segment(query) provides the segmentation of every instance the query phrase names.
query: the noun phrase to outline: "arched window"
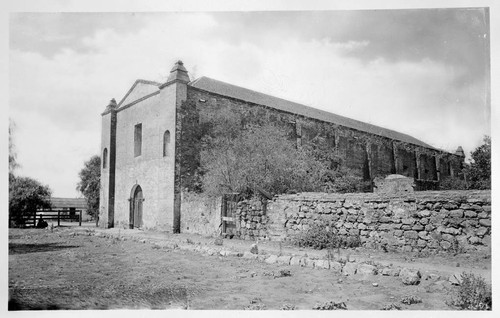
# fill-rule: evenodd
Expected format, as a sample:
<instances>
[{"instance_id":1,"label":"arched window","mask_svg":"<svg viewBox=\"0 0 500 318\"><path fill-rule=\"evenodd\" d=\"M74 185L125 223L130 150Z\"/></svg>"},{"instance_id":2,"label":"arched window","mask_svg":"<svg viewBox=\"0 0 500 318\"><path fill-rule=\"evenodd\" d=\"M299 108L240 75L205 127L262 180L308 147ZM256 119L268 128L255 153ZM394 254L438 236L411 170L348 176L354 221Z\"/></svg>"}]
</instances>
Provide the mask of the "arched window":
<instances>
[{"instance_id":1,"label":"arched window","mask_svg":"<svg viewBox=\"0 0 500 318\"><path fill-rule=\"evenodd\" d=\"M103 169L106 169L107 167L107 155L108 153L107 148L104 148L103 152L102 161Z\"/></svg>"},{"instance_id":2,"label":"arched window","mask_svg":"<svg viewBox=\"0 0 500 318\"><path fill-rule=\"evenodd\" d=\"M164 132L163 139L163 155L164 157L168 156L168 146L170 142L170 133L168 130Z\"/></svg>"}]
</instances>

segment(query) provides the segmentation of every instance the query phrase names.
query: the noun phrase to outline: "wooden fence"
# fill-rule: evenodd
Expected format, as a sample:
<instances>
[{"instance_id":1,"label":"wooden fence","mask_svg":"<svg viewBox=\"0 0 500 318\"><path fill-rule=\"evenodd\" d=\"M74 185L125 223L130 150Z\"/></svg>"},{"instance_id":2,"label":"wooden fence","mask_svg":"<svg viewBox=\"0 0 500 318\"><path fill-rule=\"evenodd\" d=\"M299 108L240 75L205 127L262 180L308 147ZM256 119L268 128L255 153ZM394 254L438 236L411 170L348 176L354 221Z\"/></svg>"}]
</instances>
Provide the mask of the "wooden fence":
<instances>
[{"instance_id":1,"label":"wooden fence","mask_svg":"<svg viewBox=\"0 0 500 318\"><path fill-rule=\"evenodd\" d=\"M70 210L72 211L64 210L44 210L42 211L38 211L30 215L26 215L22 217L24 221L25 225L30 226L28 225L33 225L35 228L37 223L41 215L44 221L51 220L57 220L57 225L60 226L61 220L66 221L78 221L80 227L82 222L82 210ZM12 222L16 220L12 217L10 220Z\"/></svg>"}]
</instances>

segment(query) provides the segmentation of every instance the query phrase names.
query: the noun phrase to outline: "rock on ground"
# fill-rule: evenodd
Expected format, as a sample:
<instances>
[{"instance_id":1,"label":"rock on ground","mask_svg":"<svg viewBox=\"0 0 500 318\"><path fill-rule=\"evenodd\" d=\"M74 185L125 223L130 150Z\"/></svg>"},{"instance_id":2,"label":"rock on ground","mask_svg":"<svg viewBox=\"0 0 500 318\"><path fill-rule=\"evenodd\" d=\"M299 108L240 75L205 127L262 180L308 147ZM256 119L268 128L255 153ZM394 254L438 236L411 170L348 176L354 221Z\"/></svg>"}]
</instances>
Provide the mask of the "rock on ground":
<instances>
[{"instance_id":1,"label":"rock on ground","mask_svg":"<svg viewBox=\"0 0 500 318\"><path fill-rule=\"evenodd\" d=\"M403 284L408 285L417 285L420 283L421 277L421 273L417 270L412 270L407 268L403 268L400 273L399 276L400 276L403 283Z\"/></svg>"}]
</instances>

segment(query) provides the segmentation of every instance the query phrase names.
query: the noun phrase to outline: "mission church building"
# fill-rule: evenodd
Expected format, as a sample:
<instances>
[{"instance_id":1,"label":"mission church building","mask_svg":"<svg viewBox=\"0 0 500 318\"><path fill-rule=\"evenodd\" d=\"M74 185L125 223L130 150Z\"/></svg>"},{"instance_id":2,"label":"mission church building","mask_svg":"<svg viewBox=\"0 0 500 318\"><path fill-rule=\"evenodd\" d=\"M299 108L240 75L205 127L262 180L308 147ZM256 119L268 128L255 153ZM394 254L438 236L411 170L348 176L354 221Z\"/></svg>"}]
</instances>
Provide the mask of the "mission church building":
<instances>
[{"instance_id":1,"label":"mission church building","mask_svg":"<svg viewBox=\"0 0 500 318\"><path fill-rule=\"evenodd\" d=\"M329 151L334 151L342 158L344 163L365 180L372 180L376 177L384 177L390 174L400 174L420 180L438 183L443 177L455 176L461 167L465 157L461 147L453 154L433 147L411 136L247 89L205 77L191 80L182 62L178 61L174 65L166 82L160 83L138 79L118 104L113 98L102 114L100 214L99 225L105 227L150 228L180 232L183 183L183 173L189 169L181 158L182 149L200 149L189 145L181 146L183 129L192 129L193 126L183 125L186 112L191 112L196 124L210 121L214 114L230 113L242 122L279 122L287 127L298 147L314 139L322 139L328 146Z\"/></svg>"}]
</instances>

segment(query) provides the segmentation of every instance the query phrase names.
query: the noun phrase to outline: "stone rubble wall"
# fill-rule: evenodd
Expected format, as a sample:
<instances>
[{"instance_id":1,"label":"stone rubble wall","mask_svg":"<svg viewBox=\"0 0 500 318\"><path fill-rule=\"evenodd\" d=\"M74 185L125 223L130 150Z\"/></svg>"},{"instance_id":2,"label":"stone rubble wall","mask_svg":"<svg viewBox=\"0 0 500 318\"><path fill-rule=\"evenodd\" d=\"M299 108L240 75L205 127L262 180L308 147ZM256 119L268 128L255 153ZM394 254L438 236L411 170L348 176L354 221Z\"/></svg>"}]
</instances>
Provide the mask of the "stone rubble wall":
<instances>
[{"instance_id":1,"label":"stone rubble wall","mask_svg":"<svg viewBox=\"0 0 500 318\"><path fill-rule=\"evenodd\" d=\"M248 240L258 240L256 239L265 240L269 236L267 227L268 221L268 217L266 214L266 202L258 199L253 199L251 200L246 200L238 202L237 208L234 214L236 228L234 233L237 238Z\"/></svg>"},{"instance_id":2,"label":"stone rubble wall","mask_svg":"<svg viewBox=\"0 0 500 318\"><path fill-rule=\"evenodd\" d=\"M281 195L268 202L264 209L262 203L258 200L240 202L235 217L238 236L243 239L279 240L292 240L297 235L306 231L314 224L329 226L341 236L359 238L363 246L378 249L386 249L390 251L417 252L459 251L489 249L491 244L491 191L433 191L417 192L406 195L395 196L373 193L349 194L304 193L293 195Z\"/></svg>"}]
</instances>

